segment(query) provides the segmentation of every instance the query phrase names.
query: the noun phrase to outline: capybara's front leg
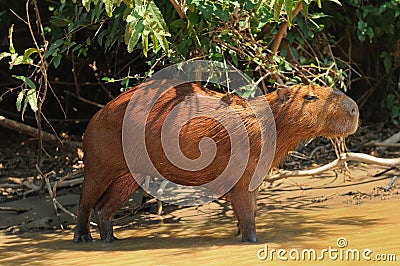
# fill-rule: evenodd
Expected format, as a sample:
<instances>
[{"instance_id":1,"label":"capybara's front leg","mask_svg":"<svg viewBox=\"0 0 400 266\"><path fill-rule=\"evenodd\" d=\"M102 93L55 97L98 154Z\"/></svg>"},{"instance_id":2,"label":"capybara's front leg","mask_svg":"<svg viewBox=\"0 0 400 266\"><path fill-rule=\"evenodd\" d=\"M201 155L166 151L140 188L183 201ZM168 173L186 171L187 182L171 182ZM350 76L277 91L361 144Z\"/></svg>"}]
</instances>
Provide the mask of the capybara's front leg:
<instances>
[{"instance_id":1,"label":"capybara's front leg","mask_svg":"<svg viewBox=\"0 0 400 266\"><path fill-rule=\"evenodd\" d=\"M252 242L252 243L256 242L256 227L255 223L256 207L256 191L251 192L247 190L241 189L235 189L235 187L229 192L228 197L231 203L236 217L237 217L239 224L239 231L242 235L242 241L245 242Z\"/></svg>"}]
</instances>

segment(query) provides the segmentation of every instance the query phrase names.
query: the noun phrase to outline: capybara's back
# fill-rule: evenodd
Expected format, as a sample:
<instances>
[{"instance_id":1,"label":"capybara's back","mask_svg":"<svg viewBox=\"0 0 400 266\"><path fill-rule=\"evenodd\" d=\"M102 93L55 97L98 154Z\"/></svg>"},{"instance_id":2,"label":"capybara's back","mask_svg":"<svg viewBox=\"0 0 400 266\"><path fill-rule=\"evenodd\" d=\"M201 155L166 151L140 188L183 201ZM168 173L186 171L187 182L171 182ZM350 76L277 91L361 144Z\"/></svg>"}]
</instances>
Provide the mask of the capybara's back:
<instances>
[{"instance_id":1,"label":"capybara's back","mask_svg":"<svg viewBox=\"0 0 400 266\"><path fill-rule=\"evenodd\" d=\"M358 108L355 102L341 92L333 89L316 86L296 86L281 88L269 94L245 101L238 96L221 94L204 88L194 83L188 83L170 89L154 104L146 122L146 144L148 155L158 172L171 182L188 186L197 186L213 181L222 174L232 156L241 161L241 155L231 145L248 146L248 154L247 163L240 177L234 185L225 195L232 206L239 223L239 227L243 241L256 242L255 214L256 210L256 190L249 190L250 183L260 156L261 130L253 111L249 106L248 102L262 113L267 99L274 116L268 119L274 120L276 129L276 149L269 152L272 166L277 166L282 159L303 140L319 136L333 137L346 136L355 132L358 126ZM134 172L129 170L124 154L122 136L123 122L135 127L143 117L132 114L124 119L126 109L131 98L141 85L150 88L156 83L145 83L122 94L110 102L92 117L84 136L84 153L85 175L78 212L78 218L74 238L74 242L84 242L92 240L89 226L90 212L94 209L99 219L99 228L101 239L107 242L114 240L112 224L112 216L129 198L139 186L137 180L142 180L148 175L153 174L145 167L141 168L141 158L137 158ZM184 115L196 108L195 103L173 109L181 102L192 96L201 97L211 97L216 102L220 101L222 107L208 107L223 119L223 108L231 108L238 114L249 137L246 145L239 139L232 143L228 129L216 119L203 116L192 119L183 125L178 133L179 146L183 155L192 160L201 156L200 142L205 138L210 139L215 143L216 150L213 161L204 168L197 171L182 169L171 163L163 150L162 129L169 113L175 112L177 117ZM146 97L140 97L134 104L139 106L148 104ZM148 96L153 92L149 88ZM228 119L225 123L230 123Z\"/></svg>"}]
</instances>

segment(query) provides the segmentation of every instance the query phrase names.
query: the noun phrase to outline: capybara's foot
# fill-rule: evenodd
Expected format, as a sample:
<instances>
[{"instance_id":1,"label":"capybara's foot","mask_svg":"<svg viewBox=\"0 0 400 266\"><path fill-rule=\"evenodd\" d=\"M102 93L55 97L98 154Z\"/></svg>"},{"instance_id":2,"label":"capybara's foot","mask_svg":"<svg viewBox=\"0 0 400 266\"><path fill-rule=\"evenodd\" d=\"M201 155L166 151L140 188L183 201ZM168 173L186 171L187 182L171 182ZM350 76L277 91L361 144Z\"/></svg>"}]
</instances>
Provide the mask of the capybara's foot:
<instances>
[{"instance_id":1,"label":"capybara's foot","mask_svg":"<svg viewBox=\"0 0 400 266\"><path fill-rule=\"evenodd\" d=\"M108 216L104 217L103 216L105 213L106 212L98 211L99 219L99 228L100 236L103 241L107 243L109 243L115 240L119 240L114 236L113 231L113 227L111 219L110 220Z\"/></svg>"},{"instance_id":2,"label":"capybara's foot","mask_svg":"<svg viewBox=\"0 0 400 266\"><path fill-rule=\"evenodd\" d=\"M111 242L121 240L113 235L109 236L111 237L107 236L103 241L106 243L110 243Z\"/></svg>"},{"instance_id":3,"label":"capybara's foot","mask_svg":"<svg viewBox=\"0 0 400 266\"><path fill-rule=\"evenodd\" d=\"M256 243L256 233L255 224L253 223L249 223L247 224L242 229L242 242Z\"/></svg>"},{"instance_id":4,"label":"capybara's foot","mask_svg":"<svg viewBox=\"0 0 400 266\"><path fill-rule=\"evenodd\" d=\"M242 236L242 242L254 243L258 242L256 240L256 235L251 235L253 236Z\"/></svg>"},{"instance_id":5,"label":"capybara's foot","mask_svg":"<svg viewBox=\"0 0 400 266\"><path fill-rule=\"evenodd\" d=\"M79 232L75 231L74 236L74 241L75 243L84 242L89 242L93 240L93 239L90 233L86 234L80 234Z\"/></svg>"}]
</instances>

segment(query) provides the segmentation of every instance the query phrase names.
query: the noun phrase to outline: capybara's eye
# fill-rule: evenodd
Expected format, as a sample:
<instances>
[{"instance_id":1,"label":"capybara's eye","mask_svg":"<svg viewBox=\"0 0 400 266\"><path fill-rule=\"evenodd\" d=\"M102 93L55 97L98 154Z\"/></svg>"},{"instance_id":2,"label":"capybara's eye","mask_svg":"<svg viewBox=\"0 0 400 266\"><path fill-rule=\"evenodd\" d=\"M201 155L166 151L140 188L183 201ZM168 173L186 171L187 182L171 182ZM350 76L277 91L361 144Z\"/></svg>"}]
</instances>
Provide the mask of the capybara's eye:
<instances>
[{"instance_id":1,"label":"capybara's eye","mask_svg":"<svg viewBox=\"0 0 400 266\"><path fill-rule=\"evenodd\" d=\"M306 95L305 94L304 99L308 101L313 101L318 99L318 96L314 95Z\"/></svg>"}]
</instances>

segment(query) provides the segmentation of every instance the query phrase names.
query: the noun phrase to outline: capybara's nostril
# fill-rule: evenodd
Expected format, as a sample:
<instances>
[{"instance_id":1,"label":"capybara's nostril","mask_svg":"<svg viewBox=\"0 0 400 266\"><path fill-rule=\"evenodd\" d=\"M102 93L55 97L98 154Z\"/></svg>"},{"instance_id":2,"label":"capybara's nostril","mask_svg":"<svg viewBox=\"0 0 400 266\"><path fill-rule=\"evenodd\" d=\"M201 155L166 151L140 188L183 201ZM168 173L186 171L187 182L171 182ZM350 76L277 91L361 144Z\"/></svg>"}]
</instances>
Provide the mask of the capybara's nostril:
<instances>
[{"instance_id":1,"label":"capybara's nostril","mask_svg":"<svg viewBox=\"0 0 400 266\"><path fill-rule=\"evenodd\" d=\"M350 99L346 99L345 105L347 110L351 116L358 116L359 113L357 103Z\"/></svg>"}]
</instances>

